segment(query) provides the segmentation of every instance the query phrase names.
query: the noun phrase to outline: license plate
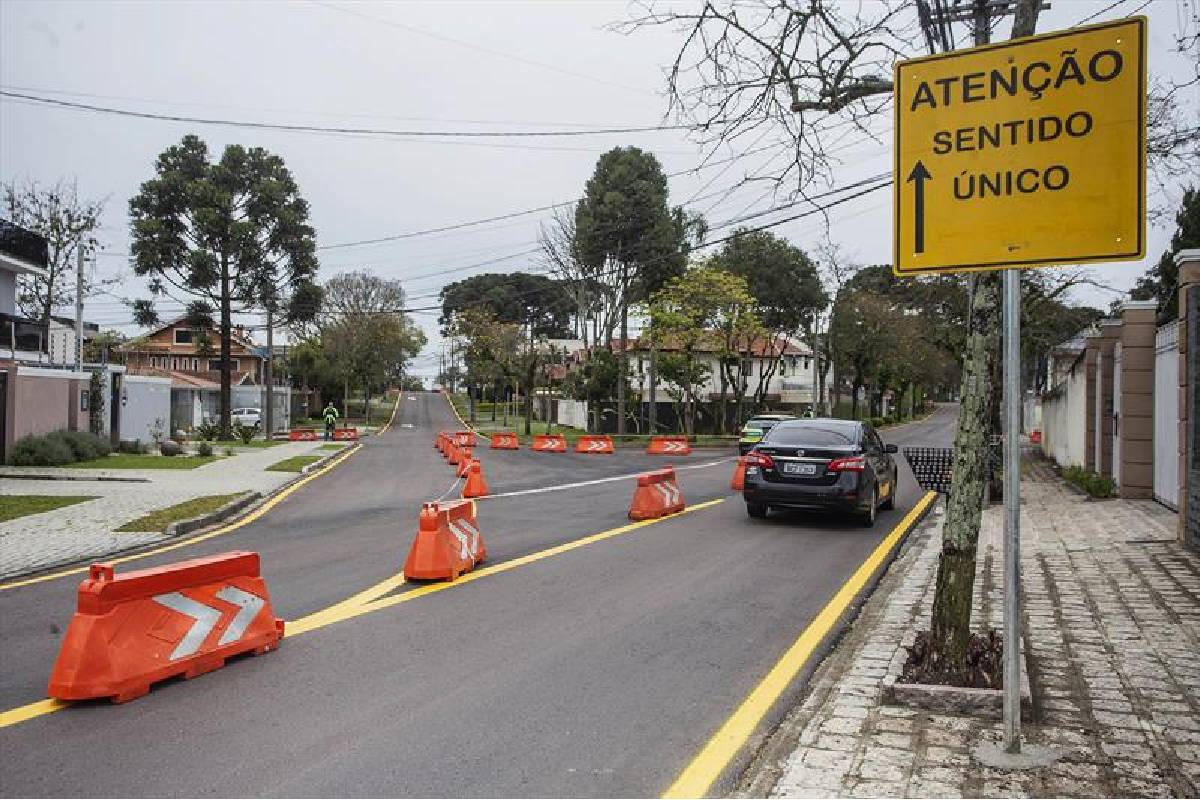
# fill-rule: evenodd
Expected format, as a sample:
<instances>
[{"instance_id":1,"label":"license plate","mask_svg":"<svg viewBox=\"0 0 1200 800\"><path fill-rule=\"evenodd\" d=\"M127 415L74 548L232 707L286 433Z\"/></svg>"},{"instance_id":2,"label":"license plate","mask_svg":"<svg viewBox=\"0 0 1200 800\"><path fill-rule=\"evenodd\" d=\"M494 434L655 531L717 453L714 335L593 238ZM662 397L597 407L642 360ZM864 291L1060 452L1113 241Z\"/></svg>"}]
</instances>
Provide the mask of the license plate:
<instances>
[{"instance_id":1,"label":"license plate","mask_svg":"<svg viewBox=\"0 0 1200 800\"><path fill-rule=\"evenodd\" d=\"M783 474L806 475L815 475L816 471L816 464L806 463L785 462L781 465Z\"/></svg>"}]
</instances>

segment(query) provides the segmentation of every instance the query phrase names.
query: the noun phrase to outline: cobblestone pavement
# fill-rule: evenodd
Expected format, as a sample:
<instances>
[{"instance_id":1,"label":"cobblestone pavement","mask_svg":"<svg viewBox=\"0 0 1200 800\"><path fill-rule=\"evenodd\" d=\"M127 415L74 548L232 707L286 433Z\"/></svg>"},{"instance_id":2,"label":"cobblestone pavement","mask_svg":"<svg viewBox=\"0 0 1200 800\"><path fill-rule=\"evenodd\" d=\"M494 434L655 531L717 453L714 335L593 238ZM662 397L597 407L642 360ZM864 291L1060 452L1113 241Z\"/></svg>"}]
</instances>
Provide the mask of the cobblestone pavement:
<instances>
[{"instance_id":1,"label":"cobblestone pavement","mask_svg":"<svg viewBox=\"0 0 1200 800\"><path fill-rule=\"evenodd\" d=\"M786 797L1195 797L1200 795L1200 556L1176 543L1176 515L1151 501L1090 501L1060 481L1043 463L1033 463L1023 481L1022 544L1024 619L1036 721L1025 723L1026 739L1053 747L1061 759L1046 769L1008 773L974 764L970 753L975 744L1000 738L1000 722L969 716L942 715L881 703L880 685L887 675L899 674L915 629L928 627L940 539L940 518L916 531L846 636L815 673L804 702L790 713L747 775L739 795ZM975 591L975 627L1001 627L1003 509L995 506L985 513Z\"/></svg>"},{"instance_id":2,"label":"cobblestone pavement","mask_svg":"<svg viewBox=\"0 0 1200 800\"><path fill-rule=\"evenodd\" d=\"M3 467L4 473L59 473L90 477L105 476L146 479L150 482L113 482L107 481L0 479L0 495L51 495L96 496L97 499L0 523L0 579L69 561L101 557L109 553L162 540L164 534L121 532L113 530L149 512L197 497L255 491L265 494L297 476L293 473L265 471L265 467L295 455L327 454L318 450L322 442L294 442L267 448L236 451L234 455L191 470L89 470Z\"/></svg>"}]
</instances>

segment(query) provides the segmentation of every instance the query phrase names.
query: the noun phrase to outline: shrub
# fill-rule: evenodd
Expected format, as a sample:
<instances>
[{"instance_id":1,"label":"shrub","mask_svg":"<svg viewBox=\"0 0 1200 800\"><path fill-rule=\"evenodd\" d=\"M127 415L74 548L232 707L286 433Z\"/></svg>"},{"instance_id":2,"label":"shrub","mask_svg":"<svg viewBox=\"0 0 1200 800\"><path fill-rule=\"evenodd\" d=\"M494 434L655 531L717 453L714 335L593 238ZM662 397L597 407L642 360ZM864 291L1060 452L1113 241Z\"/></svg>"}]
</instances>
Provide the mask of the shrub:
<instances>
[{"instance_id":1,"label":"shrub","mask_svg":"<svg viewBox=\"0 0 1200 800\"><path fill-rule=\"evenodd\" d=\"M240 423L236 423L232 426L232 430L235 436L242 440L243 444L250 444L254 437L257 430L257 427L244 425Z\"/></svg>"},{"instance_id":2,"label":"shrub","mask_svg":"<svg viewBox=\"0 0 1200 800\"><path fill-rule=\"evenodd\" d=\"M213 453L213 446L207 441L200 441L196 449L197 455L204 457L211 456Z\"/></svg>"},{"instance_id":3,"label":"shrub","mask_svg":"<svg viewBox=\"0 0 1200 800\"><path fill-rule=\"evenodd\" d=\"M197 426L195 432L200 439L211 441L215 441L219 435L220 429L219 424L212 422L204 422Z\"/></svg>"},{"instance_id":4,"label":"shrub","mask_svg":"<svg viewBox=\"0 0 1200 800\"><path fill-rule=\"evenodd\" d=\"M146 452L146 446L136 439L122 439L119 443L118 449L120 453L135 454L142 454Z\"/></svg>"},{"instance_id":5,"label":"shrub","mask_svg":"<svg viewBox=\"0 0 1200 800\"><path fill-rule=\"evenodd\" d=\"M61 437L31 435L22 438L14 444L10 458L10 463L17 466L61 466L72 463L76 460L73 452Z\"/></svg>"},{"instance_id":6,"label":"shrub","mask_svg":"<svg viewBox=\"0 0 1200 800\"><path fill-rule=\"evenodd\" d=\"M53 438L59 440L71 450L74 461L85 461L105 457L111 453L111 446L107 441L96 435L85 432L61 430L47 434L47 438Z\"/></svg>"},{"instance_id":7,"label":"shrub","mask_svg":"<svg viewBox=\"0 0 1200 800\"><path fill-rule=\"evenodd\" d=\"M885 418L881 417L872 417L870 420L872 426L877 428L883 426L886 422Z\"/></svg>"},{"instance_id":8,"label":"shrub","mask_svg":"<svg viewBox=\"0 0 1200 800\"><path fill-rule=\"evenodd\" d=\"M1064 479L1083 490L1092 497L1101 499L1113 497L1116 493L1116 486L1112 478L1103 476L1078 466L1067 466L1059 472Z\"/></svg>"}]
</instances>

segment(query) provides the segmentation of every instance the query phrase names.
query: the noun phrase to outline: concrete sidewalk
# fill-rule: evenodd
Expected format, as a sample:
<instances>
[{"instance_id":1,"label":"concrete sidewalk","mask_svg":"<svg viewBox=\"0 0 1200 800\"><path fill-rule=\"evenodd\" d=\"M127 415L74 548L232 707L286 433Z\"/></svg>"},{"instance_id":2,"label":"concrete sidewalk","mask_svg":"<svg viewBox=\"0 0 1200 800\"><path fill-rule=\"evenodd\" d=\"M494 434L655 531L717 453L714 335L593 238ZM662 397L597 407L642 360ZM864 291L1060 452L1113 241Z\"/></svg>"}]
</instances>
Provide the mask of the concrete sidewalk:
<instances>
[{"instance_id":1,"label":"concrete sidewalk","mask_svg":"<svg viewBox=\"0 0 1200 800\"><path fill-rule=\"evenodd\" d=\"M1000 722L976 717L935 714L881 703L881 684L888 675L898 675L915 630L928 628L939 548L941 515L914 534L848 633L814 675L808 695L771 738L743 782L739 795L789 797L1026 797L1194 797L1200 794L1200 556L1176 543L1176 515L1152 501L1093 501L1072 490L1040 462L1029 465L1022 487L1024 624L1036 721L1025 724L1026 740L1050 745L1062 758L1049 768L1025 772L1003 772L974 763L969 751L984 739L1000 739ZM985 511L975 588L975 628L1001 627L1003 508Z\"/></svg>"},{"instance_id":2,"label":"concrete sidewalk","mask_svg":"<svg viewBox=\"0 0 1200 800\"><path fill-rule=\"evenodd\" d=\"M88 478L101 476L143 479L148 482L6 479L0 480L0 495L22 495L93 496L97 499L0 523L0 579L76 560L99 558L117 551L165 540L162 533L119 532L115 529L150 512L198 497L256 491L265 495L296 477L297 473L264 471L271 464L298 455L325 455L320 441L287 443L267 448L244 450L194 469L126 470L3 467L4 473L57 474Z\"/></svg>"}]
</instances>

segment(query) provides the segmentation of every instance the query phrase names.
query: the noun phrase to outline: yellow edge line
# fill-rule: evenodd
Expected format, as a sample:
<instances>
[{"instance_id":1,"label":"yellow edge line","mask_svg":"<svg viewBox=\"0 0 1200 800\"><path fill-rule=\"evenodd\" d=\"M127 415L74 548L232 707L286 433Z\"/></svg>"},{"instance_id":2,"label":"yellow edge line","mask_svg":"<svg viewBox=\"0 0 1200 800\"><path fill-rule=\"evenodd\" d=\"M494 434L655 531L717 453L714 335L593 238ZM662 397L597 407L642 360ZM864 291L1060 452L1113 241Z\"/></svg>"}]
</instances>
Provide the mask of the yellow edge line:
<instances>
[{"instance_id":1,"label":"yellow edge line","mask_svg":"<svg viewBox=\"0 0 1200 800\"><path fill-rule=\"evenodd\" d=\"M705 509L724 502L724 497L691 506L673 515L633 523L588 536L515 559L467 573L455 581L427 585L403 594L370 602L363 602L367 598L386 593L404 584L403 575L393 576L335 605L285 624L285 636L293 637L368 613L388 608L413 599L449 589L614 537L657 523L673 519L685 514ZM0 729L68 708L73 703L47 699L0 712Z\"/></svg>"},{"instance_id":2,"label":"yellow edge line","mask_svg":"<svg viewBox=\"0 0 1200 800\"><path fill-rule=\"evenodd\" d=\"M443 391L443 395L451 408L452 412L459 422L462 427L474 432L475 430L472 426L463 419L451 399L449 392Z\"/></svg>"},{"instance_id":3,"label":"yellow edge line","mask_svg":"<svg viewBox=\"0 0 1200 800\"><path fill-rule=\"evenodd\" d=\"M927 492L857 569L746 698L684 769L661 797L668 798L697 798L706 796L712 786L744 746L768 712L798 674L862 589L937 496L935 492Z\"/></svg>"},{"instance_id":4,"label":"yellow edge line","mask_svg":"<svg viewBox=\"0 0 1200 800\"><path fill-rule=\"evenodd\" d=\"M300 479L269 499L262 505L249 514L230 524L204 534L146 551L112 559L97 559L105 563L119 564L146 558L192 545L227 534L253 522L261 517L303 486L339 466L360 450L361 444L353 446L323 467ZM31 585L63 577L87 572L90 567L76 567L0 585L0 591Z\"/></svg>"}]
</instances>

